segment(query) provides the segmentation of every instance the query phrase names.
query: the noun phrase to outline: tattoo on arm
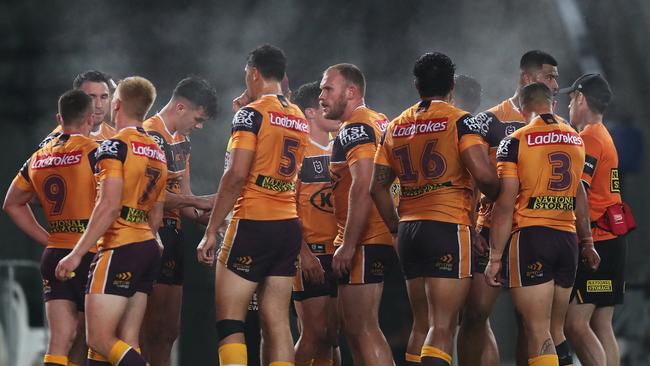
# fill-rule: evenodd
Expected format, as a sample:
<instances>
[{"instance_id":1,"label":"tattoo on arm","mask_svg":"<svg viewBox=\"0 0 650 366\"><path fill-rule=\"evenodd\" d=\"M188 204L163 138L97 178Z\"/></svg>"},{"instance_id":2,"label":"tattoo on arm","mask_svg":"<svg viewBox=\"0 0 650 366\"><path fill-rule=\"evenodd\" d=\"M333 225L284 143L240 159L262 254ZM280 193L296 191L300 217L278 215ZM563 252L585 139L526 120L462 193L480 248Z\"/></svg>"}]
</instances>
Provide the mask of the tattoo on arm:
<instances>
[{"instance_id":1,"label":"tattoo on arm","mask_svg":"<svg viewBox=\"0 0 650 366\"><path fill-rule=\"evenodd\" d=\"M375 181L379 186L384 187L390 187L394 181L396 176L392 168L388 166L380 165L375 165L374 177Z\"/></svg>"}]
</instances>

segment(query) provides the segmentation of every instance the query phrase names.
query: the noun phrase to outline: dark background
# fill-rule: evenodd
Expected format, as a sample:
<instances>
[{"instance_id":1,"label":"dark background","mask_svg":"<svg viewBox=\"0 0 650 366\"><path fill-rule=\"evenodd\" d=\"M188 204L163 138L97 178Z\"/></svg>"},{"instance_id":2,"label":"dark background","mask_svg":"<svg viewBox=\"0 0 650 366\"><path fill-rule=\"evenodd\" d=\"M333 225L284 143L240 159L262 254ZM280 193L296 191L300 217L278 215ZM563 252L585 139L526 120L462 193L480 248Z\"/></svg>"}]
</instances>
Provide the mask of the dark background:
<instances>
[{"instance_id":1,"label":"dark background","mask_svg":"<svg viewBox=\"0 0 650 366\"><path fill-rule=\"evenodd\" d=\"M648 152L633 148L635 143L648 144L650 64L650 3L644 0L610 1L579 0L575 1L364 1L269 1L197 2L192 5L169 1L3 1L0 6L0 117L2 122L0 188L4 193L21 164L55 125L56 102L59 95L69 88L75 75L88 69L100 69L117 79L131 75L143 75L155 84L159 93L152 114L166 103L176 82L190 73L208 78L218 90L220 109L218 117L193 136L192 185L194 192L204 194L215 192L221 173L231 117L230 102L244 89L243 70L247 52L261 43L271 43L284 49L289 61L288 72L293 90L303 83L319 79L324 68L338 62L353 62L363 70L368 81L367 105L393 117L418 99L412 84L411 68L415 59L425 51L443 51L455 61L459 72L472 75L484 86L482 108L488 108L512 95L517 84L519 59L526 50L541 49L553 54L559 62L560 84L566 86L584 72L596 71L581 61L585 55L593 55L612 86L616 97L606 117L615 134L622 161L624 199L631 204L640 227L629 236L628 279L630 283L627 301L617 314L617 328L629 365L637 359L635 355L650 345L650 311L646 305L650 271L647 264L648 210ZM180 351L181 365L214 365L216 358L212 272L196 264L194 249L204 229L188 221L186 228L186 278ZM397 360L401 360L410 325L409 309L400 275L395 273L387 286L382 309L382 323ZM26 238L3 213L0 217L0 258L38 260L42 249ZM504 359L511 359L513 335L507 297L502 295L493 323ZM32 323L39 324L39 281L25 274L20 277L34 307ZM567 98L559 98L558 111L567 118ZM566 5L577 4L577 14L570 13ZM576 20L585 26L582 34Z\"/></svg>"}]
</instances>

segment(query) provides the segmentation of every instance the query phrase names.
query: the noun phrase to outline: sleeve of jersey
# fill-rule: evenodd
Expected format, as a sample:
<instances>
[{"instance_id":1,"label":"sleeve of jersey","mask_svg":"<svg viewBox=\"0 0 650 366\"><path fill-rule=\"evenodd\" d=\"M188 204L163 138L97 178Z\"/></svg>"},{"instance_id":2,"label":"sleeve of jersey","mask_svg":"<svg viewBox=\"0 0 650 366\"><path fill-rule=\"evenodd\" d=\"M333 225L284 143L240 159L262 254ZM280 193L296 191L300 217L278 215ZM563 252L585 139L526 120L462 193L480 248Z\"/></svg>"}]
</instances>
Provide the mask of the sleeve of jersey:
<instances>
[{"instance_id":1,"label":"sleeve of jersey","mask_svg":"<svg viewBox=\"0 0 650 366\"><path fill-rule=\"evenodd\" d=\"M33 192L34 188L28 173L29 165L31 159L28 159L23 165L18 173L14 179L12 184L13 184L20 189L24 191Z\"/></svg>"},{"instance_id":2,"label":"sleeve of jersey","mask_svg":"<svg viewBox=\"0 0 650 366\"><path fill-rule=\"evenodd\" d=\"M389 146L392 141L388 141L387 134L390 138L389 132L393 129L389 126L383 133L381 138L379 147L377 149L374 159L375 164L387 166L391 166L388 157L388 152L390 148Z\"/></svg>"},{"instance_id":3,"label":"sleeve of jersey","mask_svg":"<svg viewBox=\"0 0 650 366\"><path fill-rule=\"evenodd\" d=\"M244 107L237 112L233 118L230 143L230 148L235 148L255 151L257 146L257 136L261 127L263 118L262 114L256 110L250 107Z\"/></svg>"},{"instance_id":4,"label":"sleeve of jersey","mask_svg":"<svg viewBox=\"0 0 650 366\"><path fill-rule=\"evenodd\" d=\"M514 178L518 178L518 163L519 141L518 139L511 136L507 136L500 143L497 150L497 173L500 179L508 177Z\"/></svg>"},{"instance_id":5,"label":"sleeve of jersey","mask_svg":"<svg viewBox=\"0 0 650 366\"><path fill-rule=\"evenodd\" d=\"M370 125L365 123L350 123L339 132L339 140L346 155L346 158L350 166L354 164L359 160L369 158L374 160L376 151L376 145L377 137L375 133L375 129Z\"/></svg>"},{"instance_id":6,"label":"sleeve of jersey","mask_svg":"<svg viewBox=\"0 0 650 366\"><path fill-rule=\"evenodd\" d=\"M164 186L160 191L160 192L156 201L157 202L164 203L166 199L167 191L167 190ZM159 179L159 181L163 182L167 182L168 172L165 168L162 175Z\"/></svg>"},{"instance_id":7,"label":"sleeve of jersey","mask_svg":"<svg viewBox=\"0 0 650 366\"><path fill-rule=\"evenodd\" d=\"M477 116L478 118L468 114L459 119L456 124L458 135L458 147L460 152L462 152L468 148L477 145L485 145L487 148L487 136L489 125L488 120L484 118L481 114Z\"/></svg>"},{"instance_id":8,"label":"sleeve of jersey","mask_svg":"<svg viewBox=\"0 0 650 366\"><path fill-rule=\"evenodd\" d=\"M126 160L128 147L123 141L116 139L109 139L102 142L96 152L96 170L99 182L109 177L114 177L123 178L123 165Z\"/></svg>"},{"instance_id":9,"label":"sleeve of jersey","mask_svg":"<svg viewBox=\"0 0 650 366\"><path fill-rule=\"evenodd\" d=\"M587 186L591 186L592 180L597 168L598 163L601 158L602 153L602 149L601 145L598 140L591 136L586 135L582 137L585 148L585 163L583 173L581 179Z\"/></svg>"}]
</instances>

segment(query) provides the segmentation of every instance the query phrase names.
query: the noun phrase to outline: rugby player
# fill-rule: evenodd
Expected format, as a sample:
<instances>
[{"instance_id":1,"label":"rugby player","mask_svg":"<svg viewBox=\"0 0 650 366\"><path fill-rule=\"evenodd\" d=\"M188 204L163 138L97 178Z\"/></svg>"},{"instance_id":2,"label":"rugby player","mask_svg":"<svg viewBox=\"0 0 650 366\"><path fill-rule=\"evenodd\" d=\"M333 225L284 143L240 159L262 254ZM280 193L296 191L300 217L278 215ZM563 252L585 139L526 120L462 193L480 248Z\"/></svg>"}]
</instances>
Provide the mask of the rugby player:
<instances>
[{"instance_id":1,"label":"rugby player","mask_svg":"<svg viewBox=\"0 0 650 366\"><path fill-rule=\"evenodd\" d=\"M245 69L246 90L254 101L237 112L233 120L229 166L221 179L206 232L197 249L198 261L207 264L213 264L218 229L234 205L234 212L217 258L215 288L216 314L220 365L247 365L247 349L244 338L244 321L252 295L257 290L261 326L264 337L266 356L271 366L285 366L294 364L293 342L289 327L288 312L293 280L302 239L296 208L295 183L309 138L309 126L299 108L291 103L283 96L280 84L286 70L286 59L282 50L270 45L263 45L250 52Z\"/></svg>"},{"instance_id":2,"label":"rugby player","mask_svg":"<svg viewBox=\"0 0 650 366\"><path fill-rule=\"evenodd\" d=\"M175 88L171 98L161 111L144 122L143 127L156 141L165 154L168 171L166 186L167 191L164 208L163 225L158 232L164 247L161 260L161 269L148 301L143 328L143 353L149 362L157 366L168 366L172 346L178 336L180 325L184 261L183 254L183 244L184 238L180 220L181 215L207 224L207 215L199 215L200 210L209 211L212 206L211 196L194 196L190 184L190 143L189 134L196 129L201 129L207 120L214 118L217 108L216 92L205 80L195 77L189 77L180 81Z\"/></svg>"},{"instance_id":3,"label":"rugby player","mask_svg":"<svg viewBox=\"0 0 650 366\"><path fill-rule=\"evenodd\" d=\"M102 72L95 70L89 70L76 76L73 81L73 88L82 90L88 94L92 99L93 103L93 127L89 137L96 141L101 141L112 137L116 132L115 128L105 120L110 108L110 93L113 82L109 76ZM41 144L41 146L54 137L62 133L62 126L59 124L45 139Z\"/></svg>"},{"instance_id":4,"label":"rugby player","mask_svg":"<svg viewBox=\"0 0 650 366\"><path fill-rule=\"evenodd\" d=\"M326 119L342 121L333 144L330 165L333 188L334 212L337 221L338 231L334 244L337 248L332 259L332 269L339 279L339 305L344 331L356 365L393 365L391 350L379 326L378 315L385 274L397 261L391 234L372 204L369 189L372 176L372 162L381 134L380 126L387 124L386 116L366 107L364 99L366 85L364 75L354 64L338 64L330 67L325 71L320 85L321 91L319 98Z\"/></svg>"},{"instance_id":5,"label":"rugby player","mask_svg":"<svg viewBox=\"0 0 650 366\"><path fill-rule=\"evenodd\" d=\"M555 96L559 88L557 81L558 75L558 64L554 57L544 51L534 50L525 53L520 60L518 86L513 96L486 111L475 115L476 119L488 124L488 130L486 138L489 148L489 155L492 162L496 167L496 152L499 142L505 137L525 125L525 119L521 112L519 96L522 88L534 82L541 82L548 86ZM473 280L463 313L458 339L459 359L460 364L495 366L499 364L499 354L497 344L489 322L489 316L500 290L499 288L489 286L480 276ZM483 273L489 259L489 249L488 244L491 212L493 204L483 196L481 202L475 231L481 234L474 237L475 261L473 269L474 273ZM518 366L527 365L526 343L519 317L517 317L518 330L516 359ZM560 121L561 117L555 116ZM566 349L562 345L561 350Z\"/></svg>"},{"instance_id":6,"label":"rugby player","mask_svg":"<svg viewBox=\"0 0 650 366\"><path fill-rule=\"evenodd\" d=\"M333 212L331 178L329 172L329 165L332 146L329 135L338 131L339 121L323 118L323 108L319 103L320 86L318 81L300 86L293 96L293 102L297 104L303 112L310 126L310 138L298 177L297 192L298 215L301 222L303 233L303 241L300 254L300 266L295 278L293 298L300 325L300 337L295 345L296 365L331 366L334 360L333 353L337 342L338 326L336 299L337 295L337 282L331 266L334 249L334 240L337 234L336 219Z\"/></svg>"},{"instance_id":7,"label":"rugby player","mask_svg":"<svg viewBox=\"0 0 650 366\"><path fill-rule=\"evenodd\" d=\"M618 155L611 136L603 123L603 115L612 97L612 93L606 80L600 74L586 74L576 80L571 87L559 91L570 94L570 122L578 128L585 146L586 156L582 181L587 191L592 227L592 233L596 248L601 257L601 264L597 271L593 272L583 264L579 264L571 301L567 315L565 327L568 338L582 364L586 366L597 365L616 366L620 364L619 350L612 326L612 319L615 305L623 303L624 293L624 276L626 249L627 243L623 236L614 234L604 218L609 207L615 208L621 206L621 190L618 172Z\"/></svg>"},{"instance_id":8,"label":"rugby player","mask_svg":"<svg viewBox=\"0 0 650 366\"><path fill-rule=\"evenodd\" d=\"M391 233L397 234L397 244L400 260L407 282L407 288L414 313L414 321L428 324L428 332L418 361L423 365L450 365L452 361L453 341L459 312L465 301L470 285L472 259L471 254L470 228L473 197L472 176L481 191L494 198L499 190L495 170L491 167L483 141L486 125L477 123L470 114L451 105L455 66L445 54L428 52L416 61L413 71L415 82L421 101L406 110L389 124L376 155L372 188L373 199ZM390 185L397 175L402 190L397 214L390 193ZM412 289L424 281L426 296ZM418 364L417 358L406 357L413 364ZM428 309L429 321L420 312L426 314Z\"/></svg>"},{"instance_id":9,"label":"rugby player","mask_svg":"<svg viewBox=\"0 0 650 366\"><path fill-rule=\"evenodd\" d=\"M111 115L119 131L113 138L103 141L98 149L96 168L99 187L97 203L91 215L88 226L70 254L60 261L56 269L56 276L60 281L69 278L77 269L81 258L95 242L100 249L92 264L86 294L86 317L87 339L89 347L89 365L103 365L109 363L114 366L143 366L147 364L138 351L140 327L146 307L147 295L151 291L159 266L161 248L155 239L157 231L162 221L167 165L165 155L152 137L148 136L142 127L143 120L155 100L156 92L154 86L146 79L136 76L121 80L115 92L111 105Z\"/></svg>"},{"instance_id":10,"label":"rugby player","mask_svg":"<svg viewBox=\"0 0 650 366\"><path fill-rule=\"evenodd\" d=\"M81 365L85 359L84 354L73 354L71 348L76 337L79 322L84 323L84 293L88 272L95 250L83 256L75 277L65 282L55 278L54 269L59 260L68 254L85 229L95 202L96 184L94 175L95 155L98 144L88 137L93 125L91 97L81 90L75 89L65 93L59 98L57 119L62 128L60 134L33 154L13 181L7 193L3 208L19 227L34 240L45 246L41 261L41 271L43 283L43 295L48 323L49 339L44 365ZM35 219L29 203L36 196L46 217L48 229L44 229Z\"/></svg>"},{"instance_id":11,"label":"rugby player","mask_svg":"<svg viewBox=\"0 0 650 366\"><path fill-rule=\"evenodd\" d=\"M529 123L502 140L497 151L497 169L501 184L501 190L493 208L490 236L490 257L485 272L485 278L491 286L500 286L503 275L511 292L515 308L521 317L527 342L528 364L536 366L559 365L559 361L551 334L552 318L564 320L575 275L579 250L591 268L596 268L600 259L594 248L589 223L586 196L579 181L584 163L584 146L580 137L569 125L558 121L552 114L553 100L552 90L542 83L533 83L521 89L520 95L521 111ZM513 226L514 211L515 230L510 239ZM507 253L503 254L510 237Z\"/></svg>"},{"instance_id":12,"label":"rugby player","mask_svg":"<svg viewBox=\"0 0 650 366\"><path fill-rule=\"evenodd\" d=\"M428 312L426 298L426 291L424 278L415 278L410 280L407 289L411 304L413 317L412 327L406 349L404 364L408 366L420 365L420 353L429 329ZM455 84L451 103L456 107L473 114L480 104L482 90L480 85L477 80L469 76L458 74L454 78ZM474 195L471 207L476 207L480 196L480 192L475 184L474 191ZM476 210L470 211L470 221L475 222ZM473 234L472 241L476 240L476 235ZM398 201L394 204L398 207Z\"/></svg>"}]
</instances>

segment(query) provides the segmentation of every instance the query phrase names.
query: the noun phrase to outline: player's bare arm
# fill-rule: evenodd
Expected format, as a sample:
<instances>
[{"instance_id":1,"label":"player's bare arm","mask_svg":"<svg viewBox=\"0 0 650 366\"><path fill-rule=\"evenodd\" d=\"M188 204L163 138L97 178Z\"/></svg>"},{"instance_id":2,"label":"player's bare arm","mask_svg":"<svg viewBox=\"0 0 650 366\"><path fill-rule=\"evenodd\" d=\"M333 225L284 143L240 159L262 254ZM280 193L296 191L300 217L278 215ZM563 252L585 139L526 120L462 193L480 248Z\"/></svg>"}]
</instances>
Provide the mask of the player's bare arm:
<instances>
[{"instance_id":1,"label":"player's bare arm","mask_svg":"<svg viewBox=\"0 0 650 366\"><path fill-rule=\"evenodd\" d=\"M480 231L477 225L478 216L478 212L476 208L481 200L481 193L476 180L472 177L473 187L473 194L471 203L470 218L470 233L472 240L472 247L475 252L479 254L482 254L489 250L489 244L481 234L480 236Z\"/></svg>"},{"instance_id":2,"label":"player's bare arm","mask_svg":"<svg viewBox=\"0 0 650 366\"><path fill-rule=\"evenodd\" d=\"M513 214L516 200L519 190L519 182L517 178L505 177L501 179L501 187L500 192L495 202L492 215L492 223L490 231L490 253L489 262L486 268L485 273L486 279L489 285L494 286L500 286L501 269L501 260L507 242L511 235Z\"/></svg>"},{"instance_id":3,"label":"player's bare arm","mask_svg":"<svg viewBox=\"0 0 650 366\"><path fill-rule=\"evenodd\" d=\"M255 152L249 150L234 148L231 152L230 158L231 162L221 179L215 198L210 217L204 236L197 247L197 258L200 263L211 265L214 263L214 250L216 243L218 230L228 214L233 208L236 201L239 196L248 176L254 158Z\"/></svg>"},{"instance_id":4,"label":"player's bare arm","mask_svg":"<svg viewBox=\"0 0 650 366\"><path fill-rule=\"evenodd\" d=\"M499 193L499 181L497 175L496 170L490 161L487 152L487 148L482 145L474 145L461 152L461 160L472 176L478 187L488 198L495 199Z\"/></svg>"},{"instance_id":5,"label":"player's bare arm","mask_svg":"<svg viewBox=\"0 0 650 366\"><path fill-rule=\"evenodd\" d=\"M587 195L583 184L579 184L576 194L576 209L575 213L576 217L576 229L580 245L580 254L584 259L592 270L596 270L600 263L600 257L595 248L590 223L589 208Z\"/></svg>"},{"instance_id":6,"label":"player's bare arm","mask_svg":"<svg viewBox=\"0 0 650 366\"><path fill-rule=\"evenodd\" d=\"M88 225L85 231L71 252L58 263L55 274L59 280L65 280L78 266L83 255L86 254L91 247L96 244L99 239L117 218L120 212L123 187L123 179L115 177L108 177L100 183L97 203L90 217Z\"/></svg>"},{"instance_id":7,"label":"player's bare arm","mask_svg":"<svg viewBox=\"0 0 650 366\"><path fill-rule=\"evenodd\" d=\"M373 200L382 218L393 235L397 233L399 221L399 217L391 194L390 189L396 177L392 167L378 164L374 164L374 169L370 192Z\"/></svg>"},{"instance_id":8,"label":"player's bare arm","mask_svg":"<svg viewBox=\"0 0 650 366\"><path fill-rule=\"evenodd\" d=\"M307 282L316 284L320 284L324 283L325 279L325 272L320 261L317 256L312 253L307 244L303 239L300 251L300 268L304 277Z\"/></svg>"},{"instance_id":9,"label":"player's bare arm","mask_svg":"<svg viewBox=\"0 0 650 366\"><path fill-rule=\"evenodd\" d=\"M25 191L17 187L12 183L6 195L5 200L3 205L3 209L23 232L43 246L47 246L49 234L38 222L34 216L29 204L35 196L34 192Z\"/></svg>"},{"instance_id":10,"label":"player's bare arm","mask_svg":"<svg viewBox=\"0 0 650 366\"><path fill-rule=\"evenodd\" d=\"M338 276L342 276L350 271L352 264L352 260L360 240L367 227L367 220L371 210L370 183L372 175L373 163L373 158L368 158L359 160L350 167L350 171L352 180L349 193L349 204L344 236L342 245L335 252L332 264L333 270Z\"/></svg>"}]
</instances>

